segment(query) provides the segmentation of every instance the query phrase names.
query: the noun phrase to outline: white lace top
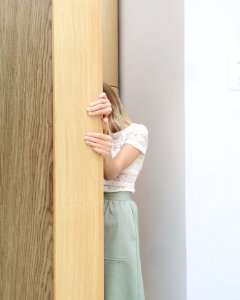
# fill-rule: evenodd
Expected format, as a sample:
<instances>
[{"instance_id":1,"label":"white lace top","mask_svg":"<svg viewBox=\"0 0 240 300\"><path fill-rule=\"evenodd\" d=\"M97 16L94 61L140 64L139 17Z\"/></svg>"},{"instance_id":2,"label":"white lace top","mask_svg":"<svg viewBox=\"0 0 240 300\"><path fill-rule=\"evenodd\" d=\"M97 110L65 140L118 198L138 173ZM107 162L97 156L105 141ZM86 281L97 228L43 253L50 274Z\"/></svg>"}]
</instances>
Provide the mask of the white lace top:
<instances>
[{"instance_id":1,"label":"white lace top","mask_svg":"<svg viewBox=\"0 0 240 300\"><path fill-rule=\"evenodd\" d=\"M148 130L144 125L135 123L131 123L129 126L118 132L112 134L112 141L113 145L112 150L112 157L114 158L120 150L121 147L125 144L129 144L138 149L142 152L129 167L124 170L120 173L118 177L112 180L104 180L104 192L130 191L134 193L135 191L135 183L140 171L141 171L145 155L148 145Z\"/></svg>"}]
</instances>

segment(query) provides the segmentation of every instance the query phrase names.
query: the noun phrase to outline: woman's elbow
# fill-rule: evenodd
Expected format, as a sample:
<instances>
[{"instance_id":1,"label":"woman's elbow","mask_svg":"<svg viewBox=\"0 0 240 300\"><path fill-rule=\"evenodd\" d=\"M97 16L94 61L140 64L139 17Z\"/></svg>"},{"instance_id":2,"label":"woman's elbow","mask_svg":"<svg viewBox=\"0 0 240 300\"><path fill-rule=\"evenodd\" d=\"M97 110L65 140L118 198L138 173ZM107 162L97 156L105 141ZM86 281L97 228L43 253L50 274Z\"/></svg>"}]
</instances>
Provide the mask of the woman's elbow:
<instances>
[{"instance_id":1,"label":"woman's elbow","mask_svg":"<svg viewBox=\"0 0 240 300\"><path fill-rule=\"evenodd\" d=\"M117 173L113 174L104 174L104 179L107 181L113 180L118 177L119 174Z\"/></svg>"}]
</instances>

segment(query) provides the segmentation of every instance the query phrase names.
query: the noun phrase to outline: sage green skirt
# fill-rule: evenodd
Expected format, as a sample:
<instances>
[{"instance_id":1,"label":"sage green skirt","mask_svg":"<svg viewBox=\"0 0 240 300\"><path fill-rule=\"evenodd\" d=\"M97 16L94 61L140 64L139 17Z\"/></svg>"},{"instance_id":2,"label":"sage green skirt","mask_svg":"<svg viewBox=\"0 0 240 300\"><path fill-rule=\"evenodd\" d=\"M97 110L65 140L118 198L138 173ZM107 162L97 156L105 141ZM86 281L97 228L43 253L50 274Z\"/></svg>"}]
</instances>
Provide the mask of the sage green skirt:
<instances>
[{"instance_id":1,"label":"sage green skirt","mask_svg":"<svg viewBox=\"0 0 240 300\"><path fill-rule=\"evenodd\" d=\"M136 204L132 197L132 192L120 191L122 192L104 192L104 296L104 300L145 300L144 291L139 244L138 209Z\"/></svg>"}]
</instances>

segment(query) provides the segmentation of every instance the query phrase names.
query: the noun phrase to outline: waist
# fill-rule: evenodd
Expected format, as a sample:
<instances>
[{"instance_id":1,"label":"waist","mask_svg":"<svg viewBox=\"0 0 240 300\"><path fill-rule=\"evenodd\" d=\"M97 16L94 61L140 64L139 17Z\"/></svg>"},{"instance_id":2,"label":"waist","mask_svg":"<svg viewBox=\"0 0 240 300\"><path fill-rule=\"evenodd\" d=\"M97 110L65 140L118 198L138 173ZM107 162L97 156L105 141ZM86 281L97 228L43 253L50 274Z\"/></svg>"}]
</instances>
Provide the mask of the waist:
<instances>
[{"instance_id":1,"label":"waist","mask_svg":"<svg viewBox=\"0 0 240 300\"><path fill-rule=\"evenodd\" d=\"M110 200L127 201L133 201L133 193L129 191L120 191L116 192L104 192L104 200Z\"/></svg>"}]
</instances>

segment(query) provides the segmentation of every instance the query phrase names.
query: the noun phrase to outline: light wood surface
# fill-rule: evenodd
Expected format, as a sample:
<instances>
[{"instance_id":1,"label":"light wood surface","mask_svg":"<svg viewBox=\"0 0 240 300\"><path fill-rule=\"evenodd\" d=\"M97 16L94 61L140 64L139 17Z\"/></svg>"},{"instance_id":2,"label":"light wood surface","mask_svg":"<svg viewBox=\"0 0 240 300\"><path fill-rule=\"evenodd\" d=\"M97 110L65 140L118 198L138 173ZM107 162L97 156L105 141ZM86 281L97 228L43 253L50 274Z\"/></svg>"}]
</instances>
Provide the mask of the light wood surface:
<instances>
[{"instance_id":1,"label":"light wood surface","mask_svg":"<svg viewBox=\"0 0 240 300\"><path fill-rule=\"evenodd\" d=\"M103 77L104 81L112 85L119 87L119 62L118 55L119 57L118 48L118 0L103 0Z\"/></svg>"},{"instance_id":2,"label":"light wood surface","mask_svg":"<svg viewBox=\"0 0 240 300\"><path fill-rule=\"evenodd\" d=\"M74 0L12 1L2 0L0 8L1 29L0 34L1 43L0 48L0 143L0 244L1 248L0 265L0 299L9 300L42 300L46 299L63 300L104 300L104 253L103 186L103 163L101 157L84 144L84 134L89 131L102 131L100 118L87 117L86 108L102 90L103 72L103 62L102 39L104 39L104 68L105 80L118 87L117 20L116 12L117 2L111 1L104 3L98 0ZM107 17L102 25L103 6Z\"/></svg>"},{"instance_id":3,"label":"light wood surface","mask_svg":"<svg viewBox=\"0 0 240 300\"><path fill-rule=\"evenodd\" d=\"M30 0L18 1L1 0L0 5L0 151L0 300L41 300L52 299L53 295L52 242L52 171L53 166L52 149L52 85L51 4L51 0L34 1Z\"/></svg>"},{"instance_id":4,"label":"light wood surface","mask_svg":"<svg viewBox=\"0 0 240 300\"><path fill-rule=\"evenodd\" d=\"M99 117L89 117L86 113L86 108L98 95L102 90L103 73L102 60L102 2L98 0L53 0L53 40L54 78L54 193L54 300L103 300L104 267L103 196L103 162L101 157L95 153L85 144L84 136L87 131L101 131L102 126Z\"/></svg>"}]
</instances>

